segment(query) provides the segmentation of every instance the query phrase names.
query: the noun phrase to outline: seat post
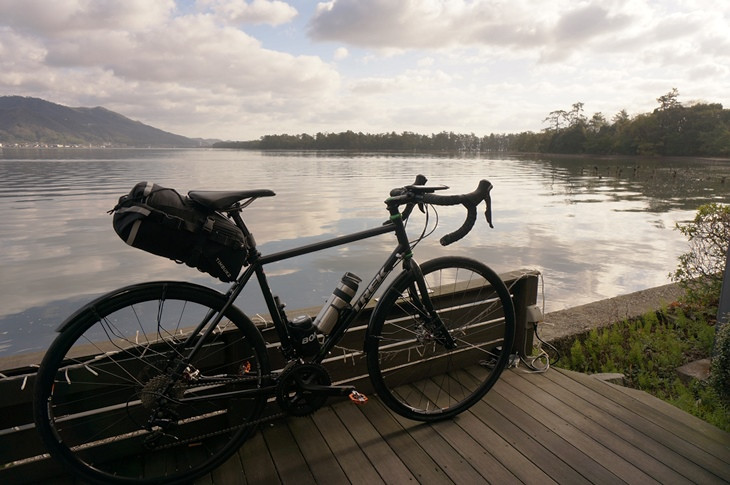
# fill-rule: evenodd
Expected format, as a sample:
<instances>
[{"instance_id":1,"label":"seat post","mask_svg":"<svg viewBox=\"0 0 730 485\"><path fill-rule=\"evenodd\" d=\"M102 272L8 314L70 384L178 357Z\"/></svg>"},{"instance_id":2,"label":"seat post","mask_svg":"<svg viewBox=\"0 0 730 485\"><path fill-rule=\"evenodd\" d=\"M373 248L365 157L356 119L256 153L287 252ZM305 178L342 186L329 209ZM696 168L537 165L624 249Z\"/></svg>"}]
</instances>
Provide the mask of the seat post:
<instances>
[{"instance_id":1,"label":"seat post","mask_svg":"<svg viewBox=\"0 0 730 485\"><path fill-rule=\"evenodd\" d=\"M233 220L243 233L245 239L249 250L255 250L256 246L255 239L253 235L248 229L246 225L241 216L240 210L233 210L227 213Z\"/></svg>"}]
</instances>

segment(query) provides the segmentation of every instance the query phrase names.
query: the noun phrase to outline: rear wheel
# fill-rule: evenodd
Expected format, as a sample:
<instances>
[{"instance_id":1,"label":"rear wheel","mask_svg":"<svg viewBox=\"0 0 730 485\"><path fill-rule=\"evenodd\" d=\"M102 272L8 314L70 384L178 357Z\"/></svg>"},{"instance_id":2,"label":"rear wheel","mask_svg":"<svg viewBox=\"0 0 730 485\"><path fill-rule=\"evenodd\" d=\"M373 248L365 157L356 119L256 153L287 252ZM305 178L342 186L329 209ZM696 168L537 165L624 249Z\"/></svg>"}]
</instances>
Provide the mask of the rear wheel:
<instances>
[{"instance_id":1,"label":"rear wheel","mask_svg":"<svg viewBox=\"0 0 730 485\"><path fill-rule=\"evenodd\" d=\"M367 363L373 385L382 401L397 413L414 420L431 421L451 417L467 409L484 396L497 380L508 361L515 334L514 310L509 291L498 275L485 265L473 259L452 256L435 259L424 263L421 268L426 285L426 292L435 309L437 316L428 312L425 297L412 271L403 272L385 292L372 318L369 330ZM481 381L475 386L472 379L459 370L476 364L484 370Z\"/></svg>"},{"instance_id":2,"label":"rear wheel","mask_svg":"<svg viewBox=\"0 0 730 485\"><path fill-rule=\"evenodd\" d=\"M189 361L185 360L200 338L191 332L204 319L219 312L227 300L223 295L205 287L185 283L161 282L138 285L115 291L96 300L69 318L44 358L38 373L34 397L36 426L50 453L86 480L99 483L164 483L187 482L217 466L236 451L254 429L246 424L260 417L266 399L259 394L223 398L215 395L227 392L258 389L270 371L264 343L259 331L247 317L233 306L229 307L218 326Z\"/></svg>"}]
</instances>

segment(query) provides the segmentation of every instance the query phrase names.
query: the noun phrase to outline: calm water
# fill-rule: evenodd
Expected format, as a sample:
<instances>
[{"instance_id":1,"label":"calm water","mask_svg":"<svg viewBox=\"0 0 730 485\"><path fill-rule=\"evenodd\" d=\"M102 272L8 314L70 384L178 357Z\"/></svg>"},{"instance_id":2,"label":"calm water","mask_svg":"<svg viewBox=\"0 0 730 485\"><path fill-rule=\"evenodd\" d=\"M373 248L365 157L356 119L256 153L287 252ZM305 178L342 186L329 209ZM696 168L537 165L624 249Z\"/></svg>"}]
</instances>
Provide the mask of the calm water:
<instances>
[{"instance_id":1,"label":"calm water","mask_svg":"<svg viewBox=\"0 0 730 485\"><path fill-rule=\"evenodd\" d=\"M440 254L469 254L501 272L520 268L537 269L543 273L545 308L552 311L667 283L679 255L686 250L686 241L674 228L676 222L691 220L698 205L709 201L726 202L730 199L730 163L693 160L542 158L491 158L487 156L443 157L439 156L198 150L6 151L0 151L0 357L48 347L57 325L76 308L95 295L135 282L162 279L194 281L221 289L227 286L197 271L126 246L111 229L111 216L106 213L136 183L145 179L180 190L268 188L277 192L277 197L258 200L243 213L264 254L379 225L387 216L383 202L391 188L410 183L418 172L426 175L432 183L449 185L456 192L472 191L482 177L493 182L494 229L489 229L482 218L466 240L441 249L437 239L461 225L464 213L458 209L439 209L439 225L433 237L421 243L414 254L422 261ZM321 304L344 271L353 271L368 281L393 246L390 234L377 238L271 265L267 271L273 287L291 309ZM238 302L249 315L265 311L257 291L248 291ZM413 235L420 233L422 218L413 218L410 227Z\"/></svg>"}]
</instances>

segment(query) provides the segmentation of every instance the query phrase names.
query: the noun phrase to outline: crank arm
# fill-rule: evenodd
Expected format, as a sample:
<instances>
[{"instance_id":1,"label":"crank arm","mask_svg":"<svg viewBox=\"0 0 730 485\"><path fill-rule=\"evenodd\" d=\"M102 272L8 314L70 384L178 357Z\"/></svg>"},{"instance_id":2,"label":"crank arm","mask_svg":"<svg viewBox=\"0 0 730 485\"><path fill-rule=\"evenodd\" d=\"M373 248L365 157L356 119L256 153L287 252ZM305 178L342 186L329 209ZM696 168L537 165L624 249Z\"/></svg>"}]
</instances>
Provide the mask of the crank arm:
<instances>
[{"instance_id":1,"label":"crank arm","mask_svg":"<svg viewBox=\"0 0 730 485\"><path fill-rule=\"evenodd\" d=\"M300 383L299 386L302 391L309 392L320 395L333 396L346 396L351 394L355 390L355 386L332 386L313 384Z\"/></svg>"}]
</instances>

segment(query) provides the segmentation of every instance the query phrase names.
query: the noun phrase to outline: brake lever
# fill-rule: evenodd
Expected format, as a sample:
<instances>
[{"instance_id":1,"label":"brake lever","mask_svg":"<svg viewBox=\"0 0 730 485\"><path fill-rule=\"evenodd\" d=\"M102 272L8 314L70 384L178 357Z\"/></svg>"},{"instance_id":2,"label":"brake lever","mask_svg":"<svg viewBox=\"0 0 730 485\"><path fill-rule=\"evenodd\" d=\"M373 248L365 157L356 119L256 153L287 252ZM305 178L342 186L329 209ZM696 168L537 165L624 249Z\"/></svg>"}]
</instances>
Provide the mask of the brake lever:
<instances>
[{"instance_id":1,"label":"brake lever","mask_svg":"<svg viewBox=\"0 0 730 485\"><path fill-rule=\"evenodd\" d=\"M486 206L485 213L485 217L490 228L494 228L492 221L491 202L491 198L489 194L487 194L484 200Z\"/></svg>"}]
</instances>

